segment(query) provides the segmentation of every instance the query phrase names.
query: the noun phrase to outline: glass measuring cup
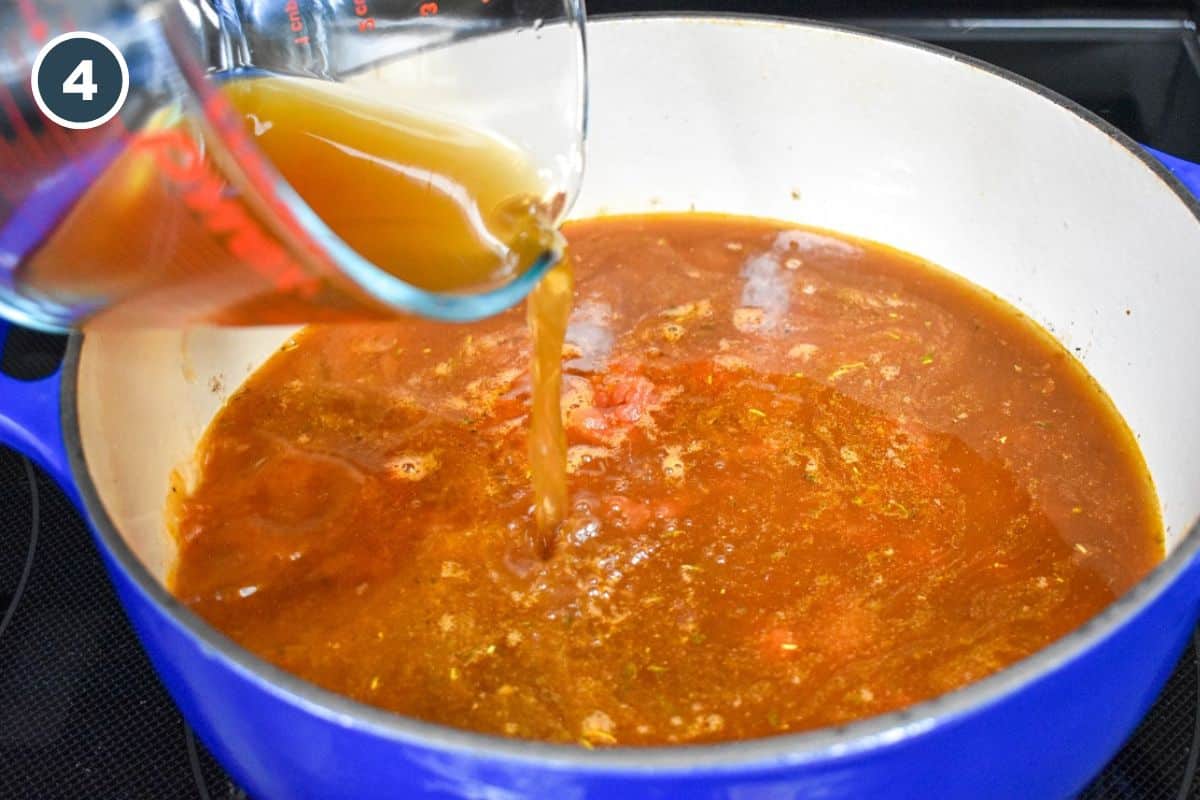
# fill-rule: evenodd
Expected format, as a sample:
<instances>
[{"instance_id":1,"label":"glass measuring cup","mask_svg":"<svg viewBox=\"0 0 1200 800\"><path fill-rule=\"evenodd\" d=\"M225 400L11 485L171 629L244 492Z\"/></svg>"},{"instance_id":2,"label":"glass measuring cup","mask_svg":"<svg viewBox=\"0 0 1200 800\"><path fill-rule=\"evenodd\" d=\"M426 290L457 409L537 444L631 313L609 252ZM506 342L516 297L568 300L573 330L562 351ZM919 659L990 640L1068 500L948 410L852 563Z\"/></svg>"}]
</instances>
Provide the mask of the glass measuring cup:
<instances>
[{"instance_id":1,"label":"glass measuring cup","mask_svg":"<svg viewBox=\"0 0 1200 800\"><path fill-rule=\"evenodd\" d=\"M497 269L468 280L406 275L402 264L381 266L369 225L357 224L355 237L331 219L358 202L361 186L334 180L337 195L297 184L306 176L305 164L286 165L257 138L259 122L237 105L235 88L269 75L320 89L329 105L312 119L328 121L345 98L362 115L418 123L424 135L480 143L503 154L500 177L519 174L526 182L524 199L509 215L536 215L539 231L551 230L574 198L581 172L586 97L582 6L575 0L294 0L48 1L0 0L0 121L0 314L33 327L63 329L87 321L150 325L304 322L380 316L398 311L460 321L492 314L520 300L559 255L553 236L536 240L518 258L490 239L486 244L500 254ZM57 125L35 95L37 55L62 32L86 30L109 40L127 63L128 87L124 103L112 119L85 130ZM408 205L402 237L383 202L364 216L384 236L433 241L419 204ZM464 218L492 214L498 195L472 195L454 200ZM457 155L426 179L453 196ZM491 229L469 230L486 240Z\"/></svg>"}]
</instances>

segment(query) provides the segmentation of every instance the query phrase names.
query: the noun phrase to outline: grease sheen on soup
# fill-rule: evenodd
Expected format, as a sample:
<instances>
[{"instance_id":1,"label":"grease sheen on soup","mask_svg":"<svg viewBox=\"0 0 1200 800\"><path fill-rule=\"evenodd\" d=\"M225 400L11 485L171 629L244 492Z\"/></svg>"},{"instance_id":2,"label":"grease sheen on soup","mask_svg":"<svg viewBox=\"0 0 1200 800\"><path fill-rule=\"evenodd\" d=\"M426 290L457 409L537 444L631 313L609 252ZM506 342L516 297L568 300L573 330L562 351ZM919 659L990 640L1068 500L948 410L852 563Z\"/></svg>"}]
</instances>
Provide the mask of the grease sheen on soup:
<instances>
[{"instance_id":1,"label":"grease sheen on soup","mask_svg":"<svg viewBox=\"0 0 1200 800\"><path fill-rule=\"evenodd\" d=\"M193 610L257 655L330 690L407 715L483 732L591 746L710 742L798 731L878 714L960 687L1035 651L1086 621L1142 577L1163 555L1157 502L1135 441L1108 400L1076 361L1045 333L995 297L918 259L878 245L771 221L696 214L603 218L566 226L578 287L564 354L563 415L567 426L570 505L549 557L541 557L525 438L529 422L529 340L521 311L459 328L420 321L308 329L293 338L230 398L201 443L197 487L173 503L181 549L172 589Z\"/></svg>"}]
</instances>

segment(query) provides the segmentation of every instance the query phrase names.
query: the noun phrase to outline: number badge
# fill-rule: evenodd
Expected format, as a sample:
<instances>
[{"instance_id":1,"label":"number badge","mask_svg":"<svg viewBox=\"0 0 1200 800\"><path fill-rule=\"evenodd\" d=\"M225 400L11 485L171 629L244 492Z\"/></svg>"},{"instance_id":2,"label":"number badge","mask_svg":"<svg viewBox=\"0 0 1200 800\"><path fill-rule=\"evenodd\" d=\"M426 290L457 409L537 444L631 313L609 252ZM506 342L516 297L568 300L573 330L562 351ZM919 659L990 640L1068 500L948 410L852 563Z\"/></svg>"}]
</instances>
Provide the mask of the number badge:
<instances>
[{"instance_id":1,"label":"number badge","mask_svg":"<svg viewBox=\"0 0 1200 800\"><path fill-rule=\"evenodd\" d=\"M111 41L95 33L78 31L59 35L45 44L37 55L32 69L31 86L34 99L43 114L58 125L72 129L80 130L98 127L113 118L124 104L129 88L129 71L124 57Z\"/></svg>"}]
</instances>

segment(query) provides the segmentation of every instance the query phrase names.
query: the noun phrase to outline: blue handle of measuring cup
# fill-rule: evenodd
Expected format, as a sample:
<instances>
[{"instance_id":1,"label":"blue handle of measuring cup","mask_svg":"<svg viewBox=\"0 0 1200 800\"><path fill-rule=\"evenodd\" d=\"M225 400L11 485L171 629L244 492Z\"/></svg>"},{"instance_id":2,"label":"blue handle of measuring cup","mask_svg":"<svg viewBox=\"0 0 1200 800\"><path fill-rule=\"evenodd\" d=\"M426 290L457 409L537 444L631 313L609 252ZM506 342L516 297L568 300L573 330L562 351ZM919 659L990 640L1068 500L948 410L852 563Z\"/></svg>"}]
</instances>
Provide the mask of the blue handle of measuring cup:
<instances>
[{"instance_id":1,"label":"blue handle of measuring cup","mask_svg":"<svg viewBox=\"0 0 1200 800\"><path fill-rule=\"evenodd\" d=\"M52 375L38 380L25 381L0 373L0 444L6 445L30 457L51 475L78 507L80 503L77 490L71 477L69 462L64 441L61 417L61 388L62 370L61 365ZM0 353L12 327L11 323L0 319Z\"/></svg>"},{"instance_id":2,"label":"blue handle of measuring cup","mask_svg":"<svg viewBox=\"0 0 1200 800\"><path fill-rule=\"evenodd\" d=\"M1145 150L1166 166L1171 173L1198 199L1200 199L1200 165L1179 158L1146 146Z\"/></svg>"}]
</instances>

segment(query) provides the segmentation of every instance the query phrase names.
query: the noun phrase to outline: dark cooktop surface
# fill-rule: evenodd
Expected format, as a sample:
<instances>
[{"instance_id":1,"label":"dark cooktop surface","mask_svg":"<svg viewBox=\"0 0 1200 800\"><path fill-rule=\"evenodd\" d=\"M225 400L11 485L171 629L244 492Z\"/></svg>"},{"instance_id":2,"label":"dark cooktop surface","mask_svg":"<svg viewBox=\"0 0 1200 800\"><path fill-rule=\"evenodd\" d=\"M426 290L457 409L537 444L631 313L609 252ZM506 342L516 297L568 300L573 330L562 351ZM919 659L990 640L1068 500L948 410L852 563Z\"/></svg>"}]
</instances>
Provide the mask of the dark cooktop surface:
<instances>
[{"instance_id":1,"label":"dark cooktop surface","mask_svg":"<svg viewBox=\"0 0 1200 800\"><path fill-rule=\"evenodd\" d=\"M155 676L119 606L86 527L60 489L21 456L0 447L0 800L38 798L144 798L191 797L216 800L245 797L193 736ZM1062 6L1051 16L1035 14L1034 3L930 3L909 6L909 14L896 16L891 3L799 3L792 0L689 0L649 4L641 0L592 0L592 14L651 10L734 10L769 14L822 16L926 40L999 64L1070 96L1145 143L1200 162L1200 48L1187 6L1167 3L1093 4L1077 14ZM1184 654L1155 707L1122 751L1081 795L1088 800L1200 800L1200 781L1194 780L1200 748L1200 649L1195 642ZM0 370L23 378L52 372L62 353L63 339L17 331L9 337Z\"/></svg>"}]
</instances>

